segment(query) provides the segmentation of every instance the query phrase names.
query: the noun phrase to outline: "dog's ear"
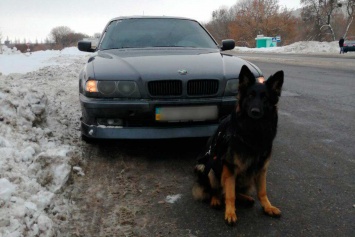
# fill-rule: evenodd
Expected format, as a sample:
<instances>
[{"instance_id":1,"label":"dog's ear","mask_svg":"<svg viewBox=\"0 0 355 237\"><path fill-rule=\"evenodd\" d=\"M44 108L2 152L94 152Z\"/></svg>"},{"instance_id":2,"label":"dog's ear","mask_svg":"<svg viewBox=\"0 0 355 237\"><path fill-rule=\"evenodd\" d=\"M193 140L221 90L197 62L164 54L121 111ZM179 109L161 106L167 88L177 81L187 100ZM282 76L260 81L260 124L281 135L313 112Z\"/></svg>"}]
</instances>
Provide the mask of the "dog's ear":
<instances>
[{"instance_id":1,"label":"dog's ear","mask_svg":"<svg viewBox=\"0 0 355 237\"><path fill-rule=\"evenodd\" d=\"M240 72L239 77L239 91L241 91L254 84L256 80L254 75L246 65L243 65Z\"/></svg>"},{"instance_id":2,"label":"dog's ear","mask_svg":"<svg viewBox=\"0 0 355 237\"><path fill-rule=\"evenodd\" d=\"M271 90L276 93L277 96L280 96L281 94L282 87L284 79L284 73L283 71L279 71L274 74L275 75L270 76L266 82L266 84L270 90Z\"/></svg>"}]
</instances>

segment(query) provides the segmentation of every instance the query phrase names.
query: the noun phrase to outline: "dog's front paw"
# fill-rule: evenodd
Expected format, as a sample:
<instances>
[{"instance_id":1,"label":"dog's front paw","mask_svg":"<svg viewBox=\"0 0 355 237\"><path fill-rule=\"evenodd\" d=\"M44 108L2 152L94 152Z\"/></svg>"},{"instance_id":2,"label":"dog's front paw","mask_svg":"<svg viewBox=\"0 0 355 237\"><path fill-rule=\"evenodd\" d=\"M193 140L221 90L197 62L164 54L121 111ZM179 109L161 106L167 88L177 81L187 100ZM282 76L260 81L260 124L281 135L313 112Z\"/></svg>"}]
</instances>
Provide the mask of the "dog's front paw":
<instances>
[{"instance_id":1,"label":"dog's front paw","mask_svg":"<svg viewBox=\"0 0 355 237\"><path fill-rule=\"evenodd\" d=\"M221 202L219 198L214 196L212 196L211 201L210 203L211 207L215 208L219 208L221 206Z\"/></svg>"},{"instance_id":2,"label":"dog's front paw","mask_svg":"<svg viewBox=\"0 0 355 237\"><path fill-rule=\"evenodd\" d=\"M271 206L270 207L264 208L264 210L265 214L266 214L273 217L279 217L281 216L281 212L277 207Z\"/></svg>"},{"instance_id":3,"label":"dog's front paw","mask_svg":"<svg viewBox=\"0 0 355 237\"><path fill-rule=\"evenodd\" d=\"M237 219L237 217L235 211L231 210L226 210L225 215L225 220L227 224L232 225L236 223Z\"/></svg>"}]
</instances>

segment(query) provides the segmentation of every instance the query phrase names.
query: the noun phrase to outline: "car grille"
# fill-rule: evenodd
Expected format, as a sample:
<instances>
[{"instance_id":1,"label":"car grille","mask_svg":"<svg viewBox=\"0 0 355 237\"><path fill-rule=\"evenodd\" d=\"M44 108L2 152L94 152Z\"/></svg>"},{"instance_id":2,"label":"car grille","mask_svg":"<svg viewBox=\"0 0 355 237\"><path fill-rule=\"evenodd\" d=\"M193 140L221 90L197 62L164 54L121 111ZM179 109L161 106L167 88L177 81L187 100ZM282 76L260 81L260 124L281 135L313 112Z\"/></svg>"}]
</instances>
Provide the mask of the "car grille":
<instances>
[{"instance_id":1,"label":"car grille","mask_svg":"<svg viewBox=\"0 0 355 237\"><path fill-rule=\"evenodd\" d=\"M218 89L218 80L190 80L187 85L187 94L190 96L196 96L213 95L217 93Z\"/></svg>"},{"instance_id":2,"label":"car grille","mask_svg":"<svg viewBox=\"0 0 355 237\"><path fill-rule=\"evenodd\" d=\"M150 81L148 84L149 93L153 96L178 96L182 94L182 81L178 80L168 80L166 81Z\"/></svg>"},{"instance_id":3,"label":"car grille","mask_svg":"<svg viewBox=\"0 0 355 237\"><path fill-rule=\"evenodd\" d=\"M152 81L148 82L148 89L151 96L163 96L161 97L170 96L181 96L183 93L183 86L182 81L178 80L165 80L163 81ZM187 82L186 94L189 96L207 96L216 94L218 92L219 82L218 80L191 80Z\"/></svg>"}]
</instances>

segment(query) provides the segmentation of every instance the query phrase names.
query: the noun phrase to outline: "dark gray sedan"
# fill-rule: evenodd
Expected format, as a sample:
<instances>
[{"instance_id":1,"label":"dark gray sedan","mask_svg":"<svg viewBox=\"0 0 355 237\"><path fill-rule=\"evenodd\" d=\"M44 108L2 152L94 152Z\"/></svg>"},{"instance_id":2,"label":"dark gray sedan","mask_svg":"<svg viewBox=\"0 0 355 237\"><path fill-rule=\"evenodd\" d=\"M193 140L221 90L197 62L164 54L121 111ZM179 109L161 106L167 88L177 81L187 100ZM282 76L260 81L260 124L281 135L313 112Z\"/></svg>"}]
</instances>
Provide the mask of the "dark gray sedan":
<instances>
[{"instance_id":1,"label":"dark gray sedan","mask_svg":"<svg viewBox=\"0 0 355 237\"><path fill-rule=\"evenodd\" d=\"M355 51L355 40L345 40L343 47L344 53L346 53L350 51Z\"/></svg>"},{"instance_id":2,"label":"dark gray sedan","mask_svg":"<svg viewBox=\"0 0 355 237\"><path fill-rule=\"evenodd\" d=\"M207 137L213 133L221 120L235 108L239 73L242 65L247 65L257 77L262 77L261 71L254 65L249 62L223 52L234 48L234 40L224 40L220 46L201 24L191 19L171 17L119 17L111 20L106 27L96 48L89 42L82 41L77 44L80 51L95 52L81 71L79 77L80 100L82 112L81 126L83 139L88 140L92 138L107 139L152 139L194 137Z\"/></svg>"}]
</instances>

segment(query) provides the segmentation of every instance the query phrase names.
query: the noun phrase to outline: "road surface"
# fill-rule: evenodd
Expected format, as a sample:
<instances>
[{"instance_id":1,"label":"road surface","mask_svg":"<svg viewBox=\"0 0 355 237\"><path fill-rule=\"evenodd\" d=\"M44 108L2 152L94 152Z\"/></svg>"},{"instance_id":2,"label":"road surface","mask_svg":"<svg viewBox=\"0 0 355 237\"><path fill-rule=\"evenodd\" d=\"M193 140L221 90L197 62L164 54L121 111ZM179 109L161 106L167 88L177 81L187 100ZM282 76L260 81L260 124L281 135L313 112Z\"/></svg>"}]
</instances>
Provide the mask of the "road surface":
<instances>
[{"instance_id":1,"label":"road surface","mask_svg":"<svg viewBox=\"0 0 355 237\"><path fill-rule=\"evenodd\" d=\"M258 65L267 77L278 70L285 70L285 81L279 107L279 127L267 180L269 197L272 203L282 210L282 218L276 219L264 215L258 202L252 207L237 206L238 223L233 228L224 223L224 211L212 209L205 203L194 201L191 194L191 188L194 180L193 169L197 155L205 144L206 139L194 139L139 141L117 141L94 144L82 143L83 168L85 176L75 176L65 192L73 204L69 226L64 226L62 230L70 236L174 236L223 237L234 236L353 236L355 228L355 70L355 57L325 56L246 54L237 53L241 57L247 59ZM169 195L176 198L176 202L170 203L166 199Z\"/></svg>"}]
</instances>

